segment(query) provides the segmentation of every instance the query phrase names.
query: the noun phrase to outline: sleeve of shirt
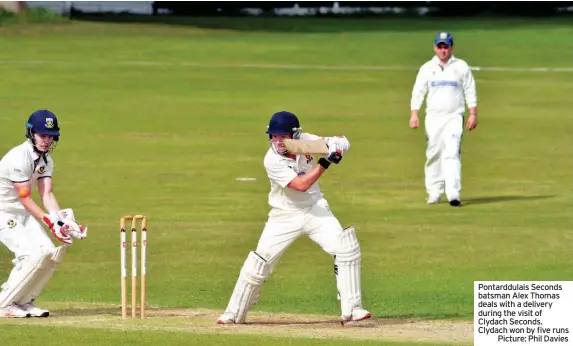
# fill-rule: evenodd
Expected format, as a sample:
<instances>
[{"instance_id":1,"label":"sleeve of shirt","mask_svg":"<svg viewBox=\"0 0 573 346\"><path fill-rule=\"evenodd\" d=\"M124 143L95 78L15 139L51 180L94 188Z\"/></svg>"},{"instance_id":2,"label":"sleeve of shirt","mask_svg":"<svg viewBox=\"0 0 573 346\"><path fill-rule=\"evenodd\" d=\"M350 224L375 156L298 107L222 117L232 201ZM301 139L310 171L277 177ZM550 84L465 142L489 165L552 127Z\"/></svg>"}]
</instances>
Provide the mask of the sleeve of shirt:
<instances>
[{"instance_id":1,"label":"sleeve of shirt","mask_svg":"<svg viewBox=\"0 0 573 346\"><path fill-rule=\"evenodd\" d=\"M11 182L16 183L24 183L30 180L30 176L27 173L25 168L20 165L12 165L12 166L8 168L8 178Z\"/></svg>"},{"instance_id":2,"label":"sleeve of shirt","mask_svg":"<svg viewBox=\"0 0 573 346\"><path fill-rule=\"evenodd\" d=\"M421 107L425 96L428 90L427 81L427 74L423 65L419 70L416 79L414 86L412 90L411 101L411 110L419 110Z\"/></svg>"},{"instance_id":3,"label":"sleeve of shirt","mask_svg":"<svg viewBox=\"0 0 573 346\"><path fill-rule=\"evenodd\" d=\"M54 164L53 160L50 157L43 173L38 176L38 179L46 178L50 178L52 177Z\"/></svg>"},{"instance_id":4,"label":"sleeve of shirt","mask_svg":"<svg viewBox=\"0 0 573 346\"><path fill-rule=\"evenodd\" d=\"M30 180L33 174L32 167L27 164L17 152L10 152L6 158L8 164L5 170L7 177L11 182L16 183L24 183Z\"/></svg>"},{"instance_id":5,"label":"sleeve of shirt","mask_svg":"<svg viewBox=\"0 0 573 346\"><path fill-rule=\"evenodd\" d=\"M297 173L290 169L286 163L282 161L273 161L269 162L265 162L265 166L267 173L269 179L277 183L284 189L293 179L297 177Z\"/></svg>"},{"instance_id":6,"label":"sleeve of shirt","mask_svg":"<svg viewBox=\"0 0 573 346\"><path fill-rule=\"evenodd\" d=\"M464 75L462 82L465 97L467 106L469 108L477 107L477 96L475 80L472 73L471 68L467 65L467 70Z\"/></svg>"}]
</instances>

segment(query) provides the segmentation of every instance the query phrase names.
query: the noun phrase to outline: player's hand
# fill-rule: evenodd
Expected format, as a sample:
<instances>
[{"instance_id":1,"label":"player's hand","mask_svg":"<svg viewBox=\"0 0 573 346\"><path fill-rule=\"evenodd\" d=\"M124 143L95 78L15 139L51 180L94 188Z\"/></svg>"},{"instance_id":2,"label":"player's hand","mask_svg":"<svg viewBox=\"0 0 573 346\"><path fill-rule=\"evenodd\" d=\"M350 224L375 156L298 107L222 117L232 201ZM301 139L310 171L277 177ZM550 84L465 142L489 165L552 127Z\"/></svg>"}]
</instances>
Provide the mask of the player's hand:
<instances>
[{"instance_id":1,"label":"player's hand","mask_svg":"<svg viewBox=\"0 0 573 346\"><path fill-rule=\"evenodd\" d=\"M477 126L477 115L473 114L470 114L470 115L468 118L466 125L467 129L470 131L476 128Z\"/></svg>"},{"instance_id":2,"label":"player's hand","mask_svg":"<svg viewBox=\"0 0 573 346\"><path fill-rule=\"evenodd\" d=\"M67 232L66 226L61 226L57 225L50 229L54 237L59 241L67 245L71 245L72 243L72 238Z\"/></svg>"},{"instance_id":3,"label":"player's hand","mask_svg":"<svg viewBox=\"0 0 573 346\"><path fill-rule=\"evenodd\" d=\"M67 233L74 238L82 240L86 238L88 229L87 226L76 223L78 222L72 221L66 221L66 222L69 227L67 230Z\"/></svg>"},{"instance_id":4,"label":"player's hand","mask_svg":"<svg viewBox=\"0 0 573 346\"><path fill-rule=\"evenodd\" d=\"M328 156L325 158L329 161L335 164L338 164L342 159L343 151L344 147L343 144L338 141L334 138L328 138L326 141L329 151Z\"/></svg>"},{"instance_id":5,"label":"player's hand","mask_svg":"<svg viewBox=\"0 0 573 346\"><path fill-rule=\"evenodd\" d=\"M84 239L87 237L87 233L88 229L87 226L79 224L75 219L74 213L71 208L66 208L68 209L63 209L57 212L57 213L63 221L66 226L67 233L74 238L80 239Z\"/></svg>"},{"instance_id":6,"label":"player's hand","mask_svg":"<svg viewBox=\"0 0 573 346\"><path fill-rule=\"evenodd\" d=\"M57 226L63 226L64 224L61 219L59 215L56 213L52 213L44 215L42 221L51 229Z\"/></svg>"},{"instance_id":7,"label":"player's hand","mask_svg":"<svg viewBox=\"0 0 573 346\"><path fill-rule=\"evenodd\" d=\"M411 115L409 122L409 126L411 129L415 129L419 127L419 119L417 115Z\"/></svg>"},{"instance_id":8,"label":"player's hand","mask_svg":"<svg viewBox=\"0 0 573 346\"><path fill-rule=\"evenodd\" d=\"M70 245L72 244L72 240L71 236L67 233L67 229L69 226L62 221L57 213L51 213L44 216L42 220L49 228L54 237L59 241L65 244Z\"/></svg>"}]
</instances>

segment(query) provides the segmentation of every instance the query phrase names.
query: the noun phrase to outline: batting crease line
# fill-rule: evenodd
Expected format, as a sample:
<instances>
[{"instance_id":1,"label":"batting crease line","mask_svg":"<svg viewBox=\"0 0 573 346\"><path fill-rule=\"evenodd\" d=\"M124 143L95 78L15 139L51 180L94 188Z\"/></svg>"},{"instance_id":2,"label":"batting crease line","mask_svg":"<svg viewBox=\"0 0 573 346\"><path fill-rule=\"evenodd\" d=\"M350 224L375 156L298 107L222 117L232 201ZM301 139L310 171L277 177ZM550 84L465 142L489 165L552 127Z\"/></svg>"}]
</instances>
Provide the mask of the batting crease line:
<instances>
[{"instance_id":1,"label":"batting crease line","mask_svg":"<svg viewBox=\"0 0 573 346\"><path fill-rule=\"evenodd\" d=\"M420 68L409 66L392 66L358 65L354 66L318 65L295 65L273 64L208 64L193 62L171 62L149 61L102 61L98 62L78 61L67 61L33 60L0 60L0 64L23 65L42 65L46 64L65 65L106 65L111 66L116 65L139 66L175 66L186 67L209 68L240 68L294 70L328 70L351 71L410 71L417 70ZM471 66L472 71L523 72L573 72L573 67L558 67L554 68L546 67L489 67Z\"/></svg>"}]
</instances>

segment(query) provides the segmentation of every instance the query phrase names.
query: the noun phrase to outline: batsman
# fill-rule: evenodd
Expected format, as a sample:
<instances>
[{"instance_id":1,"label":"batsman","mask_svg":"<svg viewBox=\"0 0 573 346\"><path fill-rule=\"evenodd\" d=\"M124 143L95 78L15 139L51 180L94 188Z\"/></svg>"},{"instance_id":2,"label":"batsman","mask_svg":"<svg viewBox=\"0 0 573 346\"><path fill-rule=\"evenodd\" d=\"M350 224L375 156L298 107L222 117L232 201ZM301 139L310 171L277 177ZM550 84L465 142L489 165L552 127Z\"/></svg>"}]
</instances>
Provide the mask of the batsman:
<instances>
[{"instance_id":1,"label":"batsman","mask_svg":"<svg viewBox=\"0 0 573 346\"><path fill-rule=\"evenodd\" d=\"M287 248L298 238L304 235L316 243L327 253L334 257L337 269L336 282L341 304L341 323L366 319L371 317L371 313L362 307L361 280L361 250L354 227L343 228L331 211L328 204L321 191L318 180L333 164L338 165L350 147L350 143L345 136L324 137L302 132L297 116L291 112L279 111L271 117L266 133L271 144L264 159L264 164L270 183L268 202L271 207L268 218L255 250L249 252L240 273L226 310L217 320L218 324L244 323L250 307L258 302L262 285L272 272ZM285 139L304 140L322 140L327 144L328 153L324 155L295 155L286 150Z\"/></svg>"},{"instance_id":2,"label":"batsman","mask_svg":"<svg viewBox=\"0 0 573 346\"><path fill-rule=\"evenodd\" d=\"M0 295L0 318L48 317L50 311L37 307L34 303L62 260L68 247L72 244L72 238L84 239L87 235L87 227L76 223L72 209L61 209L54 195L52 179L54 164L50 154L55 148L60 136L60 129L55 114L47 110L40 110L33 113L26 123L26 141L10 150L0 161L0 240L14 255L13 268L6 282L2 283ZM47 212L35 203L30 194L36 184L43 205ZM42 222L62 245L56 248L38 220Z\"/></svg>"}]
</instances>

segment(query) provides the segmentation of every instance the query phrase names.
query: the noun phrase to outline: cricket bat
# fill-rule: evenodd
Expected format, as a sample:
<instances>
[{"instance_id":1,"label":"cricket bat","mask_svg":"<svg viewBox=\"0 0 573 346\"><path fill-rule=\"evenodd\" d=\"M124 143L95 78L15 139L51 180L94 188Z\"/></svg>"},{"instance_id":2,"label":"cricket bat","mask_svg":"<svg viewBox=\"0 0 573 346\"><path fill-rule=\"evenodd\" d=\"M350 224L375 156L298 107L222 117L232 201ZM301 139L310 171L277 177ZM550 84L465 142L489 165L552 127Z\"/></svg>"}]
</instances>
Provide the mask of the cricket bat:
<instances>
[{"instance_id":1,"label":"cricket bat","mask_svg":"<svg viewBox=\"0 0 573 346\"><path fill-rule=\"evenodd\" d=\"M297 155L304 155L308 154L313 155L325 155L329 153L328 148L326 144L323 139L313 140L305 140L285 139L284 144L287 150L291 153Z\"/></svg>"}]
</instances>

